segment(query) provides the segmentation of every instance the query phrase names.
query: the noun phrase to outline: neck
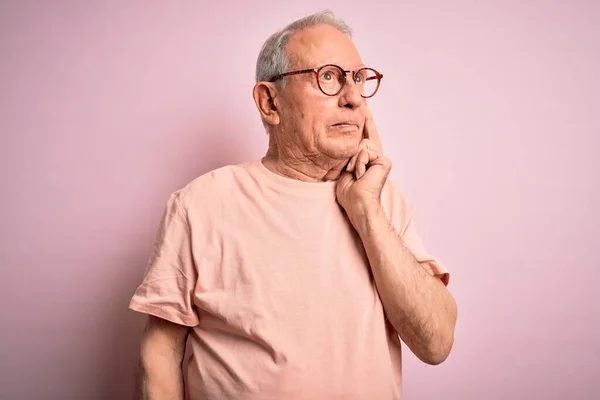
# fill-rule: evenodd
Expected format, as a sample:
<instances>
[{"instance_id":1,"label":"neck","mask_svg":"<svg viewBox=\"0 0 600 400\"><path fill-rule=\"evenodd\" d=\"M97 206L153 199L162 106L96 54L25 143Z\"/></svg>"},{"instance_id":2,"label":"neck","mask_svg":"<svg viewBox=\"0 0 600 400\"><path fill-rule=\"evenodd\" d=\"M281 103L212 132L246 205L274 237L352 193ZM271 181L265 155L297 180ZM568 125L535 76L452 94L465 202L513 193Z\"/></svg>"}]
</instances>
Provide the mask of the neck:
<instances>
[{"instance_id":1,"label":"neck","mask_svg":"<svg viewBox=\"0 0 600 400\"><path fill-rule=\"evenodd\" d=\"M334 181L338 179L346 165L348 160L341 160L333 159L322 154L314 155L306 155L299 152L290 151L280 147L271 135L269 142L269 147L265 156L262 160L264 166L272 172L282 176L307 182L315 182Z\"/></svg>"}]
</instances>

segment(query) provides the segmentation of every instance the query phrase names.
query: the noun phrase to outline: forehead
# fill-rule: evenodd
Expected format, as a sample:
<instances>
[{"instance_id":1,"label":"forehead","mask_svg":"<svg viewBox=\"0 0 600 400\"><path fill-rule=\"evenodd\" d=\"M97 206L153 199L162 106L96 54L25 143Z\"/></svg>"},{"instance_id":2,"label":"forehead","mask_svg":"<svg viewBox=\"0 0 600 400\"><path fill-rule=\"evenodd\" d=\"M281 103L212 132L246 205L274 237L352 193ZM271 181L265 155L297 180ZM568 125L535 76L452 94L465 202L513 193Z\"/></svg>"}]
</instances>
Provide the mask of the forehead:
<instances>
[{"instance_id":1,"label":"forehead","mask_svg":"<svg viewBox=\"0 0 600 400\"><path fill-rule=\"evenodd\" d=\"M294 34L290 39L287 46L287 51L293 68L314 68L318 66L331 63L340 65L344 68L355 68L363 66L363 64L358 51L351 40L346 35L330 25L319 25L302 30Z\"/></svg>"}]
</instances>

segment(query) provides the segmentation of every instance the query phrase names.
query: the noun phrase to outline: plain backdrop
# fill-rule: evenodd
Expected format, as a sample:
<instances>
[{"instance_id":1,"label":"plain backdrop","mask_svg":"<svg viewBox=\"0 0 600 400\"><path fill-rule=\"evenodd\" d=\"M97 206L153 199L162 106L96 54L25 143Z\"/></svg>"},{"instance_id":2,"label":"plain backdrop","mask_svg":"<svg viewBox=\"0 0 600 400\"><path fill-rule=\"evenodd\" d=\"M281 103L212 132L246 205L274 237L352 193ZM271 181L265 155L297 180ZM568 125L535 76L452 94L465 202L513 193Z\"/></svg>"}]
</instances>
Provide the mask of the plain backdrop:
<instances>
[{"instance_id":1,"label":"plain backdrop","mask_svg":"<svg viewBox=\"0 0 600 400\"><path fill-rule=\"evenodd\" d=\"M47 399L130 399L143 317L126 308L141 278L168 194L214 168L263 156L268 142L251 96L256 57L265 38L298 17L329 8L351 25L364 62L384 73L382 87L370 103L387 155L394 163L392 177L417 206L417 226L429 251L442 259L452 273L450 287L460 307L454 350L446 363L433 367L419 362L405 347L404 356L405 399L600 399L600 302L597 295L600 254L599 124L600 120L600 1L316 1L284 2L278 1L4 1L0 2L0 397L4 400Z\"/></svg>"}]
</instances>

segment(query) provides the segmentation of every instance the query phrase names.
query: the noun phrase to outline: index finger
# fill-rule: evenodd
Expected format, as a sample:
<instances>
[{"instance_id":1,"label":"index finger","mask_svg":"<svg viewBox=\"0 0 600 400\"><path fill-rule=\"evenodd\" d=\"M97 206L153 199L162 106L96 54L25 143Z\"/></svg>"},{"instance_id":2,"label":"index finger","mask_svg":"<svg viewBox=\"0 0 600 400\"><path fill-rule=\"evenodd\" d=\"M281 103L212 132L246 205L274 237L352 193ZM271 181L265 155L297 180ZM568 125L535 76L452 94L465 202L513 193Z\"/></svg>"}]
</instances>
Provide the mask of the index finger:
<instances>
[{"instance_id":1,"label":"index finger","mask_svg":"<svg viewBox=\"0 0 600 400\"><path fill-rule=\"evenodd\" d=\"M382 151L382 145L380 136L377 128L374 122L370 109L367 104L366 109L366 116L365 123L363 131L363 137L368 139L372 141L379 149L379 151Z\"/></svg>"}]
</instances>

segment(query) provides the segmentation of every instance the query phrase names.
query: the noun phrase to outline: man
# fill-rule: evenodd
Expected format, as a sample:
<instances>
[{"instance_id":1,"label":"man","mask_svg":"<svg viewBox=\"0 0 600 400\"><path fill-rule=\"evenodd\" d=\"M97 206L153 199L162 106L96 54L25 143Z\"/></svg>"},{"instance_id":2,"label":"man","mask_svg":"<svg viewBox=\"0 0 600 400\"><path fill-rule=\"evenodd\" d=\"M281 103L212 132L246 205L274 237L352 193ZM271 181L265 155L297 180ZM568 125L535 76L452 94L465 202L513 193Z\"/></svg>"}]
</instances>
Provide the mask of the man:
<instances>
[{"instance_id":1,"label":"man","mask_svg":"<svg viewBox=\"0 0 600 400\"><path fill-rule=\"evenodd\" d=\"M420 360L435 365L446 359L452 347L457 310L448 288L448 274L442 265L425 251L413 225L413 207L387 178L392 164L382 153L378 134L365 100L376 92L383 75L365 67L350 38L350 29L328 11L300 19L268 39L259 54L254 99L269 135L269 149L263 159L221 168L201 176L170 196L143 281L131 301L130 308L150 315L142 338L139 385L141 399L183 399L182 363L188 334L192 353L188 364L187 387L190 399L399 399L401 395L401 338Z\"/></svg>"}]
</instances>

